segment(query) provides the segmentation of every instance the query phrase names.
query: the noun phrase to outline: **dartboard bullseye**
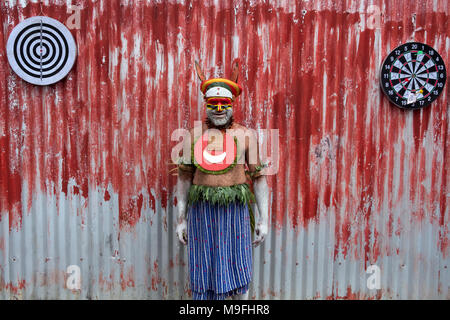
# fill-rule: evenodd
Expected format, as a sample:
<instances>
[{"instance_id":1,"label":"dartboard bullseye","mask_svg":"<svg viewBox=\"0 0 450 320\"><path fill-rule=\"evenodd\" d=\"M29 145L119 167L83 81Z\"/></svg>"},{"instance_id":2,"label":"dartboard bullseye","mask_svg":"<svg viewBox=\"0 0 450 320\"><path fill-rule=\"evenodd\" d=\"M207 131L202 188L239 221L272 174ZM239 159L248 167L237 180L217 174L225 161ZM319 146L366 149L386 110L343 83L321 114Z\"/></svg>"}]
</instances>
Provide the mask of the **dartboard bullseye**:
<instances>
[{"instance_id":1,"label":"dartboard bullseye","mask_svg":"<svg viewBox=\"0 0 450 320\"><path fill-rule=\"evenodd\" d=\"M446 78L446 70L444 62L441 56L432 48L426 44L415 42L403 44L396 48L387 56L382 65L380 80L383 91L388 97L391 102L401 108L408 109L414 109L426 107L435 100L444 89Z\"/></svg>"},{"instance_id":2,"label":"dartboard bullseye","mask_svg":"<svg viewBox=\"0 0 450 320\"><path fill-rule=\"evenodd\" d=\"M59 81L65 77L73 67L76 57L76 46L75 41L71 33L63 24L56 20L45 16L37 16L25 20L16 26L12 31L8 39L7 46L7 54L9 63L11 67L17 75L26 81L38 85L47 85L55 83Z\"/></svg>"}]
</instances>

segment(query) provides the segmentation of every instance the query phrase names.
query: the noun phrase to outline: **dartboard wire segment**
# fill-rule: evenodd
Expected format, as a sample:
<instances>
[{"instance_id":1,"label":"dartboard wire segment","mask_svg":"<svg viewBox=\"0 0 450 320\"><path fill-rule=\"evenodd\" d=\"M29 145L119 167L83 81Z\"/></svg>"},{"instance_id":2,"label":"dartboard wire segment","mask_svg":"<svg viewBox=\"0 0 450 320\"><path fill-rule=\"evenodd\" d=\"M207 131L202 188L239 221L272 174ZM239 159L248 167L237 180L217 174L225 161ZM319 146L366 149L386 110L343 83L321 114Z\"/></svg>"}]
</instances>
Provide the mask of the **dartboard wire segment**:
<instances>
[{"instance_id":1,"label":"dartboard wire segment","mask_svg":"<svg viewBox=\"0 0 450 320\"><path fill-rule=\"evenodd\" d=\"M18 76L28 82L39 85L48 85L59 81L65 77L72 68L75 62L77 49L74 38L70 32L63 24L56 20L45 16L37 16L25 20L16 26L12 31L8 39L7 46L7 56L11 67Z\"/></svg>"},{"instance_id":2,"label":"dartboard wire segment","mask_svg":"<svg viewBox=\"0 0 450 320\"><path fill-rule=\"evenodd\" d=\"M395 49L387 56L382 65L380 80L382 89L392 103L401 108L410 109L422 108L428 105L438 98L445 85L446 77L446 70L444 62L439 53L426 44L415 42L403 44Z\"/></svg>"}]
</instances>

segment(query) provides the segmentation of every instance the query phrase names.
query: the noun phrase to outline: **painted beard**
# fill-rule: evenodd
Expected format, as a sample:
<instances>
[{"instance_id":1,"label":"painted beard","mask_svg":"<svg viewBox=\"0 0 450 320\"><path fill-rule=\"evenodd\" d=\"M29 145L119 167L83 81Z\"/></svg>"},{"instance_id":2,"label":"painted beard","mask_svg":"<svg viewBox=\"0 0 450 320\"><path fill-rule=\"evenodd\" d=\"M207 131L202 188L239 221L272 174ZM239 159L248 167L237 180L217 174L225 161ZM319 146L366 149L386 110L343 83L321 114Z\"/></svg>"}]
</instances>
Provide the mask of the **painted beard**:
<instances>
[{"instance_id":1,"label":"painted beard","mask_svg":"<svg viewBox=\"0 0 450 320\"><path fill-rule=\"evenodd\" d=\"M213 127L221 129L221 128L225 128L229 127L232 123L233 108L229 106L229 108L222 110L224 111L218 112L217 110L207 109L206 114L207 112L207 121L208 127Z\"/></svg>"}]
</instances>

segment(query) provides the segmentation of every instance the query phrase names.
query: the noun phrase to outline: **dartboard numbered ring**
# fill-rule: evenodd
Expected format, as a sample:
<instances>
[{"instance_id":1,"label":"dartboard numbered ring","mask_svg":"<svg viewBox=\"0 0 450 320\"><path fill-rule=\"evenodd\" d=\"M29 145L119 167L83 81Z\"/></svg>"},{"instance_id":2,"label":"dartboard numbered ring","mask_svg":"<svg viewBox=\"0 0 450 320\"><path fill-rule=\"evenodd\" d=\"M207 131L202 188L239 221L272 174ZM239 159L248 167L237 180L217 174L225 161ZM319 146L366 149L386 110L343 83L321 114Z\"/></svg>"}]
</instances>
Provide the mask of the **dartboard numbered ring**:
<instances>
[{"instance_id":1,"label":"dartboard numbered ring","mask_svg":"<svg viewBox=\"0 0 450 320\"><path fill-rule=\"evenodd\" d=\"M16 26L12 31L8 39L7 46L7 55L10 66L16 74L27 82L38 85L49 85L57 82L64 78L71 70L75 62L77 49L75 41L70 31L60 22L52 18L41 16L36 16L25 20Z\"/></svg>"},{"instance_id":2,"label":"dartboard numbered ring","mask_svg":"<svg viewBox=\"0 0 450 320\"><path fill-rule=\"evenodd\" d=\"M444 88L446 80L446 70L444 61L437 51L425 44L416 42L411 42L403 44L396 48L387 56L382 65L380 80L382 89L392 103L401 108L408 109L416 109L426 107L439 97Z\"/></svg>"}]
</instances>

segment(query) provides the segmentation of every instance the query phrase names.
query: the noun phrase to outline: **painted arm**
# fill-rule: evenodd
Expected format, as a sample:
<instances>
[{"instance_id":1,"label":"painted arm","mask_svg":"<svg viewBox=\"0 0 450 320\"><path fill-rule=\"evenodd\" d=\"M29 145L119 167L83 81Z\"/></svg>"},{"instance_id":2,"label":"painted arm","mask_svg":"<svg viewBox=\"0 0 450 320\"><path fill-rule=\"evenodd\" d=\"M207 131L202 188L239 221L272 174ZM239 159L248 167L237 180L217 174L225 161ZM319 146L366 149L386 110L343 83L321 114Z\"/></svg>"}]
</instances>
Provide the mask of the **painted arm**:
<instances>
[{"instance_id":1,"label":"painted arm","mask_svg":"<svg viewBox=\"0 0 450 320\"><path fill-rule=\"evenodd\" d=\"M187 211L188 195L192 182L191 178L182 175L184 174L180 173L177 180L177 203L178 211L176 233L178 238L181 243L185 245L187 244L187 228L186 215Z\"/></svg>"},{"instance_id":2,"label":"painted arm","mask_svg":"<svg viewBox=\"0 0 450 320\"><path fill-rule=\"evenodd\" d=\"M253 243L253 246L257 246L263 242L268 233L268 212L269 194L269 190L265 176L259 176L254 180L253 184L257 207L258 207L259 216L255 226L256 237Z\"/></svg>"}]
</instances>

